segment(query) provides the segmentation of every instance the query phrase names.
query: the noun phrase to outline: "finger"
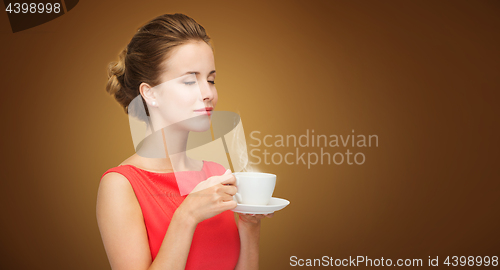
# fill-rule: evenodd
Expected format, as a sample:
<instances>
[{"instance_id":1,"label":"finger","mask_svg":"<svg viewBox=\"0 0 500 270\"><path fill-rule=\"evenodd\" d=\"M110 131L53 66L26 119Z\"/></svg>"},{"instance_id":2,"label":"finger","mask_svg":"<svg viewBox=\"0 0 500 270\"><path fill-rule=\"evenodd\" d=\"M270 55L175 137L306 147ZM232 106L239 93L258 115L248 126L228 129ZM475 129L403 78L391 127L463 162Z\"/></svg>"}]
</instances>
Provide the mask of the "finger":
<instances>
[{"instance_id":1,"label":"finger","mask_svg":"<svg viewBox=\"0 0 500 270\"><path fill-rule=\"evenodd\" d=\"M247 223L251 222L247 217L241 216L239 217L240 223L241 221Z\"/></svg>"},{"instance_id":2,"label":"finger","mask_svg":"<svg viewBox=\"0 0 500 270\"><path fill-rule=\"evenodd\" d=\"M225 173L221 175L216 178L221 182L226 179L227 179L232 176L232 173L230 169L228 169L224 172Z\"/></svg>"},{"instance_id":3,"label":"finger","mask_svg":"<svg viewBox=\"0 0 500 270\"><path fill-rule=\"evenodd\" d=\"M221 196L221 200L225 202L226 201L234 201L232 196L226 194Z\"/></svg>"},{"instance_id":4,"label":"finger","mask_svg":"<svg viewBox=\"0 0 500 270\"><path fill-rule=\"evenodd\" d=\"M274 215L274 213L272 213L264 215L269 218L272 218Z\"/></svg>"},{"instance_id":5,"label":"finger","mask_svg":"<svg viewBox=\"0 0 500 270\"><path fill-rule=\"evenodd\" d=\"M202 182L201 181L199 185L197 185L195 189L198 191L205 190L214 186L218 184L218 182L212 180L214 179L208 179Z\"/></svg>"},{"instance_id":6,"label":"finger","mask_svg":"<svg viewBox=\"0 0 500 270\"><path fill-rule=\"evenodd\" d=\"M235 185L236 183L236 179L234 175L230 174L231 175L224 175L224 177L227 176L227 178L225 178L221 181L221 185L222 184L228 185L227 184L231 185Z\"/></svg>"},{"instance_id":7,"label":"finger","mask_svg":"<svg viewBox=\"0 0 500 270\"><path fill-rule=\"evenodd\" d=\"M226 194L232 196L234 196L237 192L237 187L235 186L224 186L224 185L219 189L224 193L220 195L222 195Z\"/></svg>"},{"instance_id":8,"label":"finger","mask_svg":"<svg viewBox=\"0 0 500 270\"><path fill-rule=\"evenodd\" d=\"M233 209L237 206L237 202L233 200L228 200L230 201L225 201L221 202L221 204L223 208L228 210Z\"/></svg>"},{"instance_id":9,"label":"finger","mask_svg":"<svg viewBox=\"0 0 500 270\"><path fill-rule=\"evenodd\" d=\"M253 214L239 213L240 214L239 217L241 219L247 222L251 221L251 220L255 218L252 216Z\"/></svg>"},{"instance_id":10,"label":"finger","mask_svg":"<svg viewBox=\"0 0 500 270\"><path fill-rule=\"evenodd\" d=\"M205 180L210 182L216 184L220 183L226 179L232 176L232 173L230 169L227 169L222 175L218 175L212 176Z\"/></svg>"}]
</instances>

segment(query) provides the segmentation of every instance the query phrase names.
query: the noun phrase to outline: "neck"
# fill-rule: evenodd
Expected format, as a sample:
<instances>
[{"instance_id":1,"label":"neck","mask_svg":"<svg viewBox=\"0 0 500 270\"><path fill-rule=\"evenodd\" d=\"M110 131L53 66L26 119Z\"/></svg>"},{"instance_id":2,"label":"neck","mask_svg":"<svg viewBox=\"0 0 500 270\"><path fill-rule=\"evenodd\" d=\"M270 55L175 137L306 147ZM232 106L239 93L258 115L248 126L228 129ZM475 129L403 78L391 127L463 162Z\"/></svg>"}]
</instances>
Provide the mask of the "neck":
<instances>
[{"instance_id":1,"label":"neck","mask_svg":"<svg viewBox=\"0 0 500 270\"><path fill-rule=\"evenodd\" d=\"M189 132L184 130L176 130L173 128L166 127L156 131L145 138L138 146L136 152L140 156L145 158L145 163L147 163L153 168L157 168L157 170L176 171L181 171L188 170L193 164L186 154L186 148Z\"/></svg>"}]
</instances>

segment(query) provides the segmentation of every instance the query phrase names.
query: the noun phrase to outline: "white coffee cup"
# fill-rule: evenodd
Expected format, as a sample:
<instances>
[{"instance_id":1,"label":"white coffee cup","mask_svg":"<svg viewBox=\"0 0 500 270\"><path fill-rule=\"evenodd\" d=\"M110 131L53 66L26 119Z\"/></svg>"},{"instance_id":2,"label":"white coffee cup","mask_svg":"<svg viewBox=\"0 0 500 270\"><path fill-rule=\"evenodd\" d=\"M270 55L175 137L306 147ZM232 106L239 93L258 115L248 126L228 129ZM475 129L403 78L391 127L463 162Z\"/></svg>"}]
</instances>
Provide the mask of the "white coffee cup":
<instances>
[{"instance_id":1,"label":"white coffee cup","mask_svg":"<svg viewBox=\"0 0 500 270\"><path fill-rule=\"evenodd\" d=\"M234 197L239 204L256 205L267 205L272 197L274 190L276 182L276 175L267 173L253 172L236 172L232 174L236 177L237 192Z\"/></svg>"}]
</instances>

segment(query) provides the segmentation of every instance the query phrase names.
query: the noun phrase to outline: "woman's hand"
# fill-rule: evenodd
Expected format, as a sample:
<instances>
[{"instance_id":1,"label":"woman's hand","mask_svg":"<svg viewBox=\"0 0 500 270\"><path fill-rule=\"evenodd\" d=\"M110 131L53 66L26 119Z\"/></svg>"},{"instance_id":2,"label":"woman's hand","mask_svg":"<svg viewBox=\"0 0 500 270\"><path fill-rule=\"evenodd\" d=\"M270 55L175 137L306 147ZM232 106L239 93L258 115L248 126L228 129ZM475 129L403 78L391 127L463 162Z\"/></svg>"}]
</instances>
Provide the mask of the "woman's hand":
<instances>
[{"instance_id":1,"label":"woman's hand","mask_svg":"<svg viewBox=\"0 0 500 270\"><path fill-rule=\"evenodd\" d=\"M248 214L238 213L239 217L239 222L242 222L248 224L260 224L260 220L267 217L268 218L272 218L274 214L275 213L265 214Z\"/></svg>"},{"instance_id":2,"label":"woman's hand","mask_svg":"<svg viewBox=\"0 0 500 270\"><path fill-rule=\"evenodd\" d=\"M233 200L233 196L237 193L237 189L235 185L236 179L229 169L222 176L213 176L204 181L200 182L186 198L176 211L186 214L192 218L196 224L206 219L210 218L227 210L233 209L237 206L237 202Z\"/></svg>"},{"instance_id":3,"label":"woman's hand","mask_svg":"<svg viewBox=\"0 0 500 270\"><path fill-rule=\"evenodd\" d=\"M238 229L240 237L241 248L240 249L240 254L237 265L235 269L237 270L244 269L259 269L259 252L260 224L262 219L266 217L270 218L273 217L274 213L268 214L246 214L238 213L239 218L238 223Z\"/></svg>"}]
</instances>

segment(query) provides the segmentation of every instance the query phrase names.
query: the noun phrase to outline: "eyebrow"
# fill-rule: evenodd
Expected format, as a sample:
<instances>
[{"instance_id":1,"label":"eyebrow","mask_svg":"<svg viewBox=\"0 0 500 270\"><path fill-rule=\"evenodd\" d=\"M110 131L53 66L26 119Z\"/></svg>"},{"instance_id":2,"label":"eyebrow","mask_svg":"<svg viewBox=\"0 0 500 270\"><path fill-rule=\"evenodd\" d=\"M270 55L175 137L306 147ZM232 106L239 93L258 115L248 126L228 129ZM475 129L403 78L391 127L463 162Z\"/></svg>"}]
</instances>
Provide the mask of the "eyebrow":
<instances>
[{"instance_id":1,"label":"eyebrow","mask_svg":"<svg viewBox=\"0 0 500 270\"><path fill-rule=\"evenodd\" d=\"M195 74L200 74L200 72L196 71L189 71L184 74L185 75L194 73ZM210 75L216 72L217 71L213 70L207 75Z\"/></svg>"}]
</instances>

